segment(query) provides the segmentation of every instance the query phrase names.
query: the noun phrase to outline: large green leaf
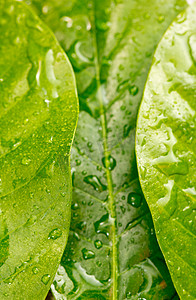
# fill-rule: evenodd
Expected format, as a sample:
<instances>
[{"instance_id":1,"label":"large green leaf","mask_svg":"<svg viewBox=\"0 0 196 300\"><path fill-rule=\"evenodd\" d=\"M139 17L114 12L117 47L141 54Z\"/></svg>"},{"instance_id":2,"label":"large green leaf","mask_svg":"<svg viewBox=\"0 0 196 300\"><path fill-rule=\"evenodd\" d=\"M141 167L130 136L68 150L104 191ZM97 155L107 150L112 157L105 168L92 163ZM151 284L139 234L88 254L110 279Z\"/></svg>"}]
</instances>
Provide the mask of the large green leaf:
<instances>
[{"instance_id":1,"label":"large green leaf","mask_svg":"<svg viewBox=\"0 0 196 300\"><path fill-rule=\"evenodd\" d=\"M65 295L70 299L138 299L143 297L149 299L171 299L175 293L155 238L150 214L139 185L134 151L135 127L137 113L153 52L159 40L171 21L185 5L185 1L157 0L148 0L148 4L143 0L125 0L119 1L105 0L89 1L85 0L39 1L32 1L44 20L50 26L68 54L74 67L79 91L81 112L77 134L72 154L73 192L72 221L68 246L66 249L52 288L57 299L65 299Z\"/></svg>"},{"instance_id":2,"label":"large green leaf","mask_svg":"<svg viewBox=\"0 0 196 300\"><path fill-rule=\"evenodd\" d=\"M44 299L58 267L67 239L70 221L71 201L70 149L76 124L78 108L73 71L67 58L49 29L32 13L28 7L20 2L0 0L0 23L0 175L0 299Z\"/></svg>"},{"instance_id":3,"label":"large green leaf","mask_svg":"<svg viewBox=\"0 0 196 300\"><path fill-rule=\"evenodd\" d=\"M196 147L195 134L196 116L195 112L196 108L196 7L195 4L180 15L168 30L161 42L156 52L152 68L149 75L139 116L137 134L137 154L142 186L153 216L158 239L176 287L181 299L196 299L196 288L195 284L196 272L196 240L195 236L196 232L195 221L196 197Z\"/></svg>"}]
</instances>

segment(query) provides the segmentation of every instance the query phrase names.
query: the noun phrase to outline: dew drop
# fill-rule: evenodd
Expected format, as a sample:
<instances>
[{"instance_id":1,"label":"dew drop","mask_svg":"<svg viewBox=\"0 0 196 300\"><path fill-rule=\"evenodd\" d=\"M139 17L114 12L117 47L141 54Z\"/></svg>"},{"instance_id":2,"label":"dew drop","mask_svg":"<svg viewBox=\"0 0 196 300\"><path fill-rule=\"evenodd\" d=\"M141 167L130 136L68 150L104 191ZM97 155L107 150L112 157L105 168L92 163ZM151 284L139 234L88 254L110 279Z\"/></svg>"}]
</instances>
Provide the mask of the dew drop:
<instances>
[{"instance_id":1,"label":"dew drop","mask_svg":"<svg viewBox=\"0 0 196 300\"><path fill-rule=\"evenodd\" d=\"M59 238L59 236L60 238L62 234L62 230L57 228L53 230L49 233L48 238L49 239L55 240Z\"/></svg>"},{"instance_id":2,"label":"dew drop","mask_svg":"<svg viewBox=\"0 0 196 300\"><path fill-rule=\"evenodd\" d=\"M165 18L163 15L160 15L158 18L158 22L160 23L164 22Z\"/></svg>"},{"instance_id":3,"label":"dew drop","mask_svg":"<svg viewBox=\"0 0 196 300\"><path fill-rule=\"evenodd\" d=\"M32 270L33 274L37 274L39 271L40 270L36 267L35 266Z\"/></svg>"},{"instance_id":4,"label":"dew drop","mask_svg":"<svg viewBox=\"0 0 196 300\"><path fill-rule=\"evenodd\" d=\"M109 23L102 20L97 20L96 22L96 26L99 30L103 31L107 31L109 28L110 23L109 25Z\"/></svg>"},{"instance_id":5,"label":"dew drop","mask_svg":"<svg viewBox=\"0 0 196 300\"><path fill-rule=\"evenodd\" d=\"M142 200L142 196L139 194L132 192L133 193L129 193L128 197L127 202L134 207L139 208L141 205Z\"/></svg>"},{"instance_id":6,"label":"dew drop","mask_svg":"<svg viewBox=\"0 0 196 300\"><path fill-rule=\"evenodd\" d=\"M31 191L29 195L32 200L34 197L34 193L32 192Z\"/></svg>"},{"instance_id":7,"label":"dew drop","mask_svg":"<svg viewBox=\"0 0 196 300\"><path fill-rule=\"evenodd\" d=\"M81 161L78 159L76 159L75 162L76 162L76 166L77 166L81 165Z\"/></svg>"},{"instance_id":8,"label":"dew drop","mask_svg":"<svg viewBox=\"0 0 196 300\"><path fill-rule=\"evenodd\" d=\"M110 155L109 154L108 158L104 157L102 158L102 162L105 168L109 167L108 168L111 172L116 166L116 160Z\"/></svg>"},{"instance_id":9,"label":"dew drop","mask_svg":"<svg viewBox=\"0 0 196 300\"><path fill-rule=\"evenodd\" d=\"M91 185L96 191L102 192L106 190L108 188L103 184L102 184L99 178L95 175L88 175L90 176L86 176L84 179L84 182Z\"/></svg>"},{"instance_id":10,"label":"dew drop","mask_svg":"<svg viewBox=\"0 0 196 300\"><path fill-rule=\"evenodd\" d=\"M100 240L96 240L94 243L95 247L98 249L102 248L103 245L101 241Z\"/></svg>"},{"instance_id":11,"label":"dew drop","mask_svg":"<svg viewBox=\"0 0 196 300\"><path fill-rule=\"evenodd\" d=\"M96 264L99 268L100 267L102 266L102 263L99 261L97 261Z\"/></svg>"},{"instance_id":12,"label":"dew drop","mask_svg":"<svg viewBox=\"0 0 196 300\"><path fill-rule=\"evenodd\" d=\"M29 158L25 157L22 159L22 165L29 165L31 161Z\"/></svg>"},{"instance_id":13,"label":"dew drop","mask_svg":"<svg viewBox=\"0 0 196 300\"><path fill-rule=\"evenodd\" d=\"M41 280L46 286L50 280L50 275L48 274L46 274L42 276Z\"/></svg>"},{"instance_id":14,"label":"dew drop","mask_svg":"<svg viewBox=\"0 0 196 300\"><path fill-rule=\"evenodd\" d=\"M129 88L129 91L132 96L134 96L138 94L139 90L137 86L133 85L132 84Z\"/></svg>"},{"instance_id":15,"label":"dew drop","mask_svg":"<svg viewBox=\"0 0 196 300\"><path fill-rule=\"evenodd\" d=\"M85 248L83 248L82 251L83 258L86 260L91 259L95 257L95 253L92 251Z\"/></svg>"}]
</instances>

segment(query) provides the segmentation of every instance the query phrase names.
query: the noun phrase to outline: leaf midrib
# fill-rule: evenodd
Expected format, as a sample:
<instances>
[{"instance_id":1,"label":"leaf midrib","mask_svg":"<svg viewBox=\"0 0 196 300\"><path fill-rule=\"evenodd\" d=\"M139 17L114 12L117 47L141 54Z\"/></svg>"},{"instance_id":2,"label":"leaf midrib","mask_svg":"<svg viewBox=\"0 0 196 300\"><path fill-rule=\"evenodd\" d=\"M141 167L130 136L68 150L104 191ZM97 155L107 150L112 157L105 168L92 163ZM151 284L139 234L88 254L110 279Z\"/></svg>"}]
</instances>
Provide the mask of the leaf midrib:
<instances>
[{"instance_id":1,"label":"leaf midrib","mask_svg":"<svg viewBox=\"0 0 196 300\"><path fill-rule=\"evenodd\" d=\"M117 300L118 298L117 275L118 271L117 248L116 222L116 209L113 190L112 177L111 172L109 169L109 159L108 159L110 152L108 148L107 139L107 132L106 117L103 104L103 99L101 91L100 73L100 69L98 55L98 49L96 33L95 18L95 5L94 0L92 0L92 21L93 47L95 51L95 60L96 78L98 93L98 97L100 108L100 112L102 131L104 151L104 155L106 163L106 170L107 182L109 197L109 212L112 219L111 225L112 237L112 296L112 300Z\"/></svg>"}]
</instances>

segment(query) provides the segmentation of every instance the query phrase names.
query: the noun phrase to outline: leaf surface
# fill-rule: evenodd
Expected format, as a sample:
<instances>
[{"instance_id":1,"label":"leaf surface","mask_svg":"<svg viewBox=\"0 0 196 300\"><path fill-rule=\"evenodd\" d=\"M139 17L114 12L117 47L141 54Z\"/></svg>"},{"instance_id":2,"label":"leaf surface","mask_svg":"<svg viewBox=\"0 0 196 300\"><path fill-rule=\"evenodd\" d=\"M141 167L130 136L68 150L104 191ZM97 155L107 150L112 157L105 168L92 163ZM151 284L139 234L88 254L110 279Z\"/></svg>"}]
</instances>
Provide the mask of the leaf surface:
<instances>
[{"instance_id":1,"label":"leaf surface","mask_svg":"<svg viewBox=\"0 0 196 300\"><path fill-rule=\"evenodd\" d=\"M70 221L71 191L70 156L70 149L76 125L78 110L74 76L70 63L50 30L34 15L26 5L20 2L0 0L0 23L0 144L0 295L0 299L45 299L60 261L68 235Z\"/></svg>"},{"instance_id":2,"label":"leaf surface","mask_svg":"<svg viewBox=\"0 0 196 300\"><path fill-rule=\"evenodd\" d=\"M149 299L170 299L175 293L156 241L150 214L139 185L135 156L135 127L138 108L142 95L144 85L154 50L160 38L172 20L185 5L185 1L148 1L148 6L144 0L102 1L53 1L33 1L39 14L52 29L71 60L76 74L81 110L72 156L73 197L71 230L68 245L66 249L53 285L52 289L57 299L134 299L144 298Z\"/></svg>"},{"instance_id":3,"label":"leaf surface","mask_svg":"<svg viewBox=\"0 0 196 300\"><path fill-rule=\"evenodd\" d=\"M195 141L196 109L196 36L196 4L188 8L185 12L181 13L165 34L157 49L146 86L143 101L140 110L137 129L137 154L140 177L143 190L152 213L158 239L177 290L181 299L196 299L195 279L196 275L196 237L195 217L196 201L196 145Z\"/></svg>"}]
</instances>

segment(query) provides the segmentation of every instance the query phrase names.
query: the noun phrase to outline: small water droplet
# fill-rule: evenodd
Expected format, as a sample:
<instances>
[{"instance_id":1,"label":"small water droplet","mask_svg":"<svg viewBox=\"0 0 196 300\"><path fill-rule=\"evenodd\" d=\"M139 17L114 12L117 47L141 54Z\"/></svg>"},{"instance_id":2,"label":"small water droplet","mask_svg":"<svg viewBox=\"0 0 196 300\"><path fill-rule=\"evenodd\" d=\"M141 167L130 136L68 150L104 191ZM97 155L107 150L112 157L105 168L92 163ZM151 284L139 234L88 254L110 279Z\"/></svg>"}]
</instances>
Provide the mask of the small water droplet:
<instances>
[{"instance_id":1,"label":"small water droplet","mask_svg":"<svg viewBox=\"0 0 196 300\"><path fill-rule=\"evenodd\" d=\"M139 90L137 86L133 85L132 84L129 88L129 91L132 96L134 96L138 94Z\"/></svg>"},{"instance_id":2,"label":"small water droplet","mask_svg":"<svg viewBox=\"0 0 196 300\"><path fill-rule=\"evenodd\" d=\"M96 240L94 243L95 247L98 249L102 248L102 244L103 245L101 241L100 240Z\"/></svg>"},{"instance_id":3,"label":"small water droplet","mask_svg":"<svg viewBox=\"0 0 196 300\"><path fill-rule=\"evenodd\" d=\"M22 160L22 164L25 165L29 165L31 161L32 160L26 157L25 156Z\"/></svg>"},{"instance_id":4,"label":"small water droplet","mask_svg":"<svg viewBox=\"0 0 196 300\"><path fill-rule=\"evenodd\" d=\"M40 270L36 267L35 266L32 270L33 274L37 274L39 271Z\"/></svg>"},{"instance_id":5,"label":"small water droplet","mask_svg":"<svg viewBox=\"0 0 196 300\"><path fill-rule=\"evenodd\" d=\"M87 145L90 149L92 147L92 143L90 142L88 142Z\"/></svg>"},{"instance_id":6,"label":"small water droplet","mask_svg":"<svg viewBox=\"0 0 196 300\"><path fill-rule=\"evenodd\" d=\"M32 200L34 197L34 193L32 192L31 191L29 195Z\"/></svg>"},{"instance_id":7,"label":"small water droplet","mask_svg":"<svg viewBox=\"0 0 196 300\"><path fill-rule=\"evenodd\" d=\"M110 23L106 22L102 20L98 20L100 19L96 20L96 26L99 30L103 31L107 31L109 29Z\"/></svg>"},{"instance_id":8,"label":"small water droplet","mask_svg":"<svg viewBox=\"0 0 196 300\"><path fill-rule=\"evenodd\" d=\"M82 251L83 258L86 260L91 259L95 257L95 253L92 251L85 248L83 248Z\"/></svg>"},{"instance_id":9,"label":"small water droplet","mask_svg":"<svg viewBox=\"0 0 196 300\"><path fill-rule=\"evenodd\" d=\"M142 196L139 194L132 192L133 193L129 193L128 197L127 202L134 207L139 208L141 205L142 200Z\"/></svg>"},{"instance_id":10,"label":"small water droplet","mask_svg":"<svg viewBox=\"0 0 196 300\"><path fill-rule=\"evenodd\" d=\"M98 267L101 267L102 265L101 261L97 261L96 264Z\"/></svg>"},{"instance_id":11,"label":"small water droplet","mask_svg":"<svg viewBox=\"0 0 196 300\"><path fill-rule=\"evenodd\" d=\"M131 291L130 293L129 291L126 295L127 300L128 299L131 299L132 295Z\"/></svg>"},{"instance_id":12,"label":"small water droplet","mask_svg":"<svg viewBox=\"0 0 196 300\"><path fill-rule=\"evenodd\" d=\"M108 168L111 172L116 166L116 161L110 154L107 158L106 160L106 157L104 157L102 158L102 162L105 168L109 167Z\"/></svg>"},{"instance_id":13,"label":"small water droplet","mask_svg":"<svg viewBox=\"0 0 196 300\"><path fill-rule=\"evenodd\" d=\"M75 203L73 203L71 207L74 211L75 210L79 208L79 206L77 202Z\"/></svg>"},{"instance_id":14,"label":"small water droplet","mask_svg":"<svg viewBox=\"0 0 196 300\"><path fill-rule=\"evenodd\" d=\"M84 233L86 230L87 224L84 220L84 222L81 222L76 225L78 229L82 230Z\"/></svg>"},{"instance_id":15,"label":"small water droplet","mask_svg":"<svg viewBox=\"0 0 196 300\"><path fill-rule=\"evenodd\" d=\"M48 274L46 274L42 276L41 281L46 285L49 283L50 279L50 275Z\"/></svg>"},{"instance_id":16,"label":"small water droplet","mask_svg":"<svg viewBox=\"0 0 196 300\"><path fill-rule=\"evenodd\" d=\"M77 166L81 165L81 160L77 159L75 161Z\"/></svg>"},{"instance_id":17,"label":"small water droplet","mask_svg":"<svg viewBox=\"0 0 196 300\"><path fill-rule=\"evenodd\" d=\"M164 22L165 18L163 15L160 15L158 18L158 22L160 23Z\"/></svg>"},{"instance_id":18,"label":"small water droplet","mask_svg":"<svg viewBox=\"0 0 196 300\"><path fill-rule=\"evenodd\" d=\"M55 240L59 238L59 236L60 238L62 234L62 230L57 228L53 230L49 233L48 238L49 239Z\"/></svg>"}]
</instances>

